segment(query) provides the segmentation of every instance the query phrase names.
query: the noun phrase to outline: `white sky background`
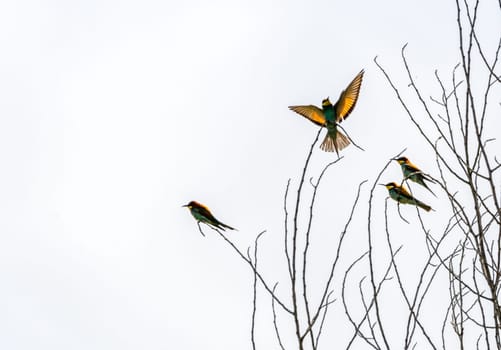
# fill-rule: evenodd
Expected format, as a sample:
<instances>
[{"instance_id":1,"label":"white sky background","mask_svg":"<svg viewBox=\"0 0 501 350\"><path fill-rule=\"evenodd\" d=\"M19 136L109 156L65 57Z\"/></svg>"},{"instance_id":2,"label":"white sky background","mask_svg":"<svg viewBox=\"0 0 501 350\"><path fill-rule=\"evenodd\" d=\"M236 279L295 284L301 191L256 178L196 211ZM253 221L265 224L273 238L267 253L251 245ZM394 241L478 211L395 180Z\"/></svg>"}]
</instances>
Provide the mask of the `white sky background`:
<instances>
[{"instance_id":1,"label":"white sky background","mask_svg":"<svg viewBox=\"0 0 501 350\"><path fill-rule=\"evenodd\" d=\"M268 229L266 241L270 281L280 276L281 250L272 237L281 239L283 194L288 177L296 184L308 149L318 128L286 108L294 104L318 104L329 95L333 101L361 68L366 69L359 102L344 126L366 153L349 146L341 163L327 174L318 207L334 205L336 215L320 217L316 232L321 235L331 223L337 236L353 200L357 184L364 179L372 181L387 160L407 146L407 155L424 169L434 169L434 161L372 61L375 55L405 87L399 55L401 46L408 42L408 56L418 79L431 93L439 91L432 83L435 68L446 74L458 62L453 1L326 1L102 1L98 2L20 1L3 3L0 12L0 191L0 348L8 349L249 349L252 273L213 232L202 238L192 217L182 205L193 199L208 205L220 220L240 230L228 234L244 249L262 229ZM362 252L364 208L360 215L360 239L354 231L348 254L352 257ZM336 156L316 150L311 176ZM403 231L403 257L422 241ZM274 345L271 323L262 324L259 335L263 344ZM400 169L393 163L383 180L399 180ZM268 322L269 302L263 293L261 321ZM440 209L440 202L422 190L420 198ZM383 187L375 193L382 202L387 195ZM439 212L429 214L428 220L440 220ZM343 319L341 308L331 317ZM414 210L407 210L406 217L414 218Z\"/></svg>"}]
</instances>

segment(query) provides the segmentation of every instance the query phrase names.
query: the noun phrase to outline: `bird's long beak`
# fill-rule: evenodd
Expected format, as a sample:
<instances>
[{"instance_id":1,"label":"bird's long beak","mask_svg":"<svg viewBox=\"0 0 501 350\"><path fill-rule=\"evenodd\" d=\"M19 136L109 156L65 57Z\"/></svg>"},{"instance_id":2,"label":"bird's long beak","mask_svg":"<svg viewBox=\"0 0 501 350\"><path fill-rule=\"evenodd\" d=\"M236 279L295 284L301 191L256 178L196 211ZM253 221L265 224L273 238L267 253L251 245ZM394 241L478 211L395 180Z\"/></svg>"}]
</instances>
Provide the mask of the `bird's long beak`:
<instances>
[{"instance_id":1,"label":"bird's long beak","mask_svg":"<svg viewBox=\"0 0 501 350\"><path fill-rule=\"evenodd\" d=\"M180 206L182 207L188 207L188 204L184 205Z\"/></svg>"},{"instance_id":2,"label":"bird's long beak","mask_svg":"<svg viewBox=\"0 0 501 350\"><path fill-rule=\"evenodd\" d=\"M382 183L378 184L379 185L386 186L386 184L380 184Z\"/></svg>"}]
</instances>

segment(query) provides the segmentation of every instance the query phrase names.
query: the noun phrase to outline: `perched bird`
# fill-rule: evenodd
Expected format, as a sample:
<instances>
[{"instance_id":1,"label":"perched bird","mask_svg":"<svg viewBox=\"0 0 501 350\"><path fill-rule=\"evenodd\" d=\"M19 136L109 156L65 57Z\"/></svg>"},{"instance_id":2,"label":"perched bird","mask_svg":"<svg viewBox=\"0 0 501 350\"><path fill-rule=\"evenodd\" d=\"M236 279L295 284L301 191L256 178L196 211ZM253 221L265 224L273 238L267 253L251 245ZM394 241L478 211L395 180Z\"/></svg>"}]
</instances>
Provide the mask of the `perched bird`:
<instances>
[{"instance_id":1,"label":"perched bird","mask_svg":"<svg viewBox=\"0 0 501 350\"><path fill-rule=\"evenodd\" d=\"M396 201L403 204L411 204L416 205L426 211L430 211L432 208L424 203L420 201L415 198L406 190L404 186L398 186L395 182L391 182L386 184L381 184L388 189L390 197Z\"/></svg>"},{"instance_id":2,"label":"perched bird","mask_svg":"<svg viewBox=\"0 0 501 350\"><path fill-rule=\"evenodd\" d=\"M204 205L195 201L190 201L189 203L182 206L188 208L193 216L197 221L198 225L201 221L202 222L214 228L222 229L224 232L225 228L232 230L236 230L235 229L221 222L214 217L208 208Z\"/></svg>"},{"instance_id":3,"label":"perched bird","mask_svg":"<svg viewBox=\"0 0 501 350\"><path fill-rule=\"evenodd\" d=\"M433 180L426 176L418 167L411 163L407 157L403 156L395 159L400 165L405 179L408 179L421 185L430 191L434 195L435 195L425 182L424 180L428 181L433 182Z\"/></svg>"},{"instance_id":4,"label":"perched bird","mask_svg":"<svg viewBox=\"0 0 501 350\"><path fill-rule=\"evenodd\" d=\"M295 106L289 106L289 109L305 117L315 124L327 128L327 134L320 148L325 151L330 152L336 151L337 154L351 143L349 139L337 129L338 124L348 117L354 108L358 98L364 72L362 69L348 86L341 94L337 101L333 106L328 97L323 100L321 109L313 105Z\"/></svg>"}]
</instances>

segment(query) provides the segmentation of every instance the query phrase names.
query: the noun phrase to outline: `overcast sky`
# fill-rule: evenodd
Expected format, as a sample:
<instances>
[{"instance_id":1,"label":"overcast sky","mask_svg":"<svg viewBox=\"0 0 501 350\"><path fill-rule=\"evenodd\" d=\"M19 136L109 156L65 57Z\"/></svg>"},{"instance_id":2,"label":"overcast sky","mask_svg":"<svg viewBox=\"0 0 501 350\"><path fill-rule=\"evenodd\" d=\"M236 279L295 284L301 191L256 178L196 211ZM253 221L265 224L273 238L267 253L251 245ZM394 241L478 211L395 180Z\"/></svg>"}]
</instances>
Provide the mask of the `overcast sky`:
<instances>
[{"instance_id":1,"label":"overcast sky","mask_svg":"<svg viewBox=\"0 0 501 350\"><path fill-rule=\"evenodd\" d=\"M402 150L417 164L434 172L434 159L403 112L373 61L375 55L403 86L407 85L400 61L400 48L408 42L408 56L418 80L430 94L439 91L432 81L435 68L447 75L458 61L453 1L260 1L16 1L2 3L0 14L0 238L0 348L5 349L249 349L252 273L213 232L203 239L184 204L193 199L208 205L220 220L240 230L228 233L244 250L261 230L267 230L269 280L279 279L281 258L273 239L282 235L282 199L288 178L296 185L309 147L318 127L287 109L287 105L318 104L328 95L334 100L362 67L366 70L358 104L344 126L365 152L351 146L341 153L346 157L328 173L318 206L337 205L336 214L322 218L317 227L319 234L332 224L334 235L343 224L360 180L373 180L388 159ZM311 176L337 156L315 149ZM269 322L260 326L261 341L269 350L276 346ZM383 177L386 181L399 180L400 170L394 163ZM261 322L268 322L269 302L263 293ZM421 199L440 209L440 201L422 190ZM354 231L349 256L362 253ZM414 243L411 232L407 232L410 241L400 238L410 255ZM387 192L381 187L375 197L384 202ZM439 220L436 212L426 219ZM363 227L364 209L359 221Z\"/></svg>"}]
</instances>

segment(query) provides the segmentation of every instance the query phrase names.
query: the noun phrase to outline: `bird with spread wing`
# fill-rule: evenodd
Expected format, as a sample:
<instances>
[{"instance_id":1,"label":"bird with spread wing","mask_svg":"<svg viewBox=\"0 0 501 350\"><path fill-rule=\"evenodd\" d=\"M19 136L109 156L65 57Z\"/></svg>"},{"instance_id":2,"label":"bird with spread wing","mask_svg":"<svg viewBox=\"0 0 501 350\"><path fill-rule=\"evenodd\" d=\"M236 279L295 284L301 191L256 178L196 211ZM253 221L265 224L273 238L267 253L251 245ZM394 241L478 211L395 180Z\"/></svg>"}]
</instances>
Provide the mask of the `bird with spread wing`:
<instances>
[{"instance_id":1,"label":"bird with spread wing","mask_svg":"<svg viewBox=\"0 0 501 350\"><path fill-rule=\"evenodd\" d=\"M322 108L312 105L289 106L289 109L305 117L315 124L327 128L327 133L320 147L323 151L331 152L335 151L339 156L339 152L350 144L348 137L338 130L338 124L348 117L353 110L357 102L363 77L364 71L362 69L341 94L337 101L333 106L328 97L322 101Z\"/></svg>"}]
</instances>

